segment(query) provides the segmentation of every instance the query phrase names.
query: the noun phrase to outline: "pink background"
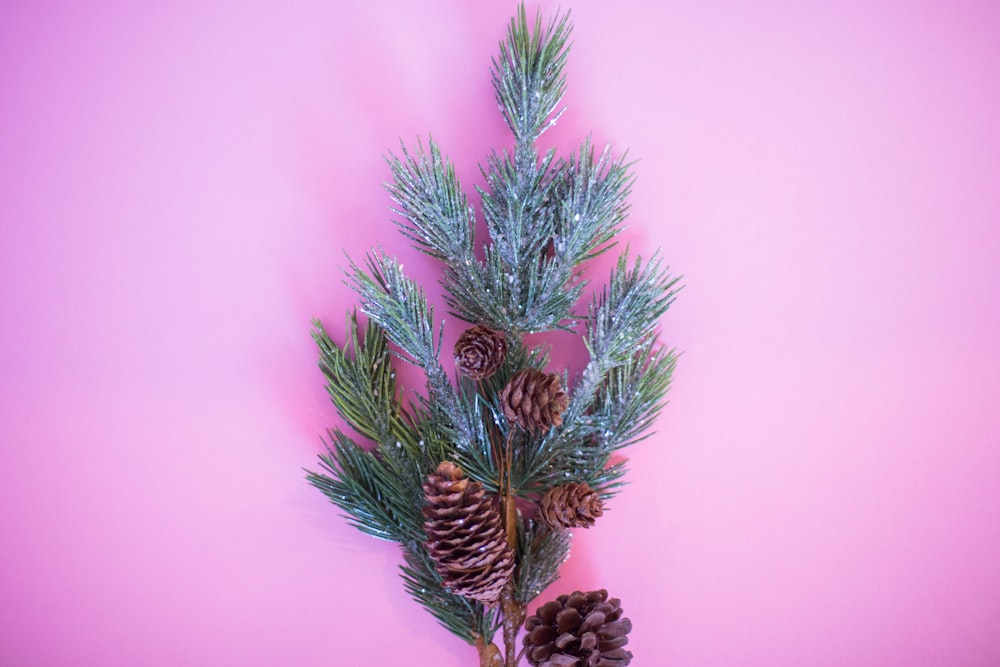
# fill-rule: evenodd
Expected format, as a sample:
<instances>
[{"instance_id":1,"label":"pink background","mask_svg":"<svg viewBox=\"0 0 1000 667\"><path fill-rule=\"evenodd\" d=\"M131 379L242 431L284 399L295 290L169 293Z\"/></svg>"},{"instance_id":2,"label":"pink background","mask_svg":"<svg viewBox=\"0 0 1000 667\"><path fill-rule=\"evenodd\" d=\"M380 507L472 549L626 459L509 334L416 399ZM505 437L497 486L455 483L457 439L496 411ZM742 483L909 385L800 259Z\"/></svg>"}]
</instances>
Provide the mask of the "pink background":
<instances>
[{"instance_id":1,"label":"pink background","mask_svg":"<svg viewBox=\"0 0 1000 667\"><path fill-rule=\"evenodd\" d=\"M486 72L514 2L245 3L174 0L167 2L2 3L0 26L0 665L473 665L476 656L406 597L396 574L398 549L356 533L302 476L321 449L319 433L336 419L325 397L309 332L309 317L321 316L337 333L354 298L340 280L345 251L357 258L376 240L403 258L411 275L432 284L438 269L395 234L384 191L386 150L432 132L471 187L489 147L508 145ZM589 132L639 158L629 241L647 254L658 245L687 286L664 322L665 338L685 352L657 435L632 451L632 484L593 530L579 535L564 577L547 595L604 586L624 600L636 665L719 666L1000 665L1000 4L987 2L671 3L572 3L576 27L565 119L546 139L568 151Z\"/></svg>"}]
</instances>

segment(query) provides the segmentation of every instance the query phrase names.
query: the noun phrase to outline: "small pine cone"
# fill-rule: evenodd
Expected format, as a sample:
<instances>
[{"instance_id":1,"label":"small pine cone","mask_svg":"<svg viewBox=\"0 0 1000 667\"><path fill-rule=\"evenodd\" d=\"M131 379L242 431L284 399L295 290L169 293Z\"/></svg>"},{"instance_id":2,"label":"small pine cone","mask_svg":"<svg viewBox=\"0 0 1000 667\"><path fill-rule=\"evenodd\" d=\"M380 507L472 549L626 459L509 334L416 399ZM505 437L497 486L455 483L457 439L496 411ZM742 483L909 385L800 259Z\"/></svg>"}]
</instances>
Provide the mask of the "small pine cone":
<instances>
[{"instance_id":1,"label":"small pine cone","mask_svg":"<svg viewBox=\"0 0 1000 667\"><path fill-rule=\"evenodd\" d=\"M555 600L542 605L534 615L527 618L525 625L527 633L524 639L527 660L534 667L626 667L632 659L632 653L624 649L632 626L629 618L623 618L619 599L609 598L606 589L585 593L577 591L569 595L561 595Z\"/></svg>"},{"instance_id":2,"label":"small pine cone","mask_svg":"<svg viewBox=\"0 0 1000 667\"><path fill-rule=\"evenodd\" d=\"M518 371L501 391L499 397L503 412L507 419L530 431L546 430L552 426L560 426L562 422L561 414L568 406L569 398L562 386L560 377L555 374L549 374L531 368Z\"/></svg>"},{"instance_id":3,"label":"small pine cone","mask_svg":"<svg viewBox=\"0 0 1000 667\"><path fill-rule=\"evenodd\" d=\"M540 498L539 509L542 518L551 526L557 528L568 528L577 527L588 528L594 525L595 519L603 514L603 504L600 496L586 483L571 482L550 489Z\"/></svg>"},{"instance_id":4,"label":"small pine cone","mask_svg":"<svg viewBox=\"0 0 1000 667\"><path fill-rule=\"evenodd\" d=\"M454 350L456 366L464 374L475 380L481 380L492 376L500 366L506 354L506 342L502 333L494 331L482 325L476 325L463 332L456 342Z\"/></svg>"},{"instance_id":5,"label":"small pine cone","mask_svg":"<svg viewBox=\"0 0 1000 667\"><path fill-rule=\"evenodd\" d=\"M428 549L445 586L455 593L491 605L496 604L503 588L513 572L514 558L503 527L500 513L494 503L487 496L481 483L468 479L457 465L445 460L428 476L423 488L427 504L423 510Z\"/></svg>"}]
</instances>

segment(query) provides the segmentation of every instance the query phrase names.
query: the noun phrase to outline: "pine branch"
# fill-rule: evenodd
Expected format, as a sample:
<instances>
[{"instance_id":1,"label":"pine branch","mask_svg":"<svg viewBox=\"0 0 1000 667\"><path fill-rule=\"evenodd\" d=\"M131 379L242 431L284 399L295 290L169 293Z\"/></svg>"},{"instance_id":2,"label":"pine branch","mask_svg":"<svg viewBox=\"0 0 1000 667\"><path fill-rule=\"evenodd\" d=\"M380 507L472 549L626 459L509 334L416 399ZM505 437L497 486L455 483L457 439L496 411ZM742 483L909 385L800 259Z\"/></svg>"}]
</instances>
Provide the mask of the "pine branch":
<instances>
[{"instance_id":1,"label":"pine branch","mask_svg":"<svg viewBox=\"0 0 1000 667\"><path fill-rule=\"evenodd\" d=\"M649 429L665 405L664 397L668 390L677 361L675 352L658 349L655 337L641 346L631 358L608 373L605 383L598 392L592 417L597 426L602 446L612 449L620 449L636 443L651 435Z\"/></svg>"},{"instance_id":2,"label":"pine branch","mask_svg":"<svg viewBox=\"0 0 1000 667\"><path fill-rule=\"evenodd\" d=\"M556 193L556 201L560 202L554 254L567 264L576 265L601 254L612 247L614 237L621 229L629 208L627 201L634 178L623 155L615 161L611 159L610 147L606 147L595 163L593 146L589 139L581 146L579 156L571 155L562 167L563 178Z\"/></svg>"},{"instance_id":3,"label":"pine branch","mask_svg":"<svg viewBox=\"0 0 1000 667\"><path fill-rule=\"evenodd\" d=\"M434 309L428 302L423 288L403 274L403 265L380 251L369 253L366 259L366 270L351 262L348 274L348 283L362 298L361 309L369 318L384 330L389 338L402 352L401 358L422 368L430 375L440 366L438 359L443 335L443 324L436 338L433 323Z\"/></svg>"},{"instance_id":4,"label":"pine branch","mask_svg":"<svg viewBox=\"0 0 1000 667\"><path fill-rule=\"evenodd\" d=\"M584 457L585 449L594 438L588 436L593 430L589 419L577 423L572 429L553 429L543 435L523 434L518 443L520 453L514 471L514 476L516 487L522 496L534 500L537 495L554 486L572 481L587 481L587 471L593 468L593 454Z\"/></svg>"},{"instance_id":5,"label":"pine branch","mask_svg":"<svg viewBox=\"0 0 1000 667\"><path fill-rule=\"evenodd\" d=\"M650 428L664 406L664 397L668 390L677 359L673 352L657 350L655 337L647 341L625 362L611 369L606 375L603 384L598 388L592 408L587 416L587 427L554 439L551 459L547 460L553 470L562 471L563 480L557 475L542 476L538 482L545 487L571 480L586 483L605 498L613 496L622 485L621 480L628 470L624 461L609 466L610 458L615 451L637 443L651 435ZM569 440L575 435L577 440Z\"/></svg>"},{"instance_id":6,"label":"pine branch","mask_svg":"<svg viewBox=\"0 0 1000 667\"><path fill-rule=\"evenodd\" d=\"M618 367L634 362L637 349L648 348L654 337L656 322L674 300L678 279L669 276L656 255L644 264L638 259L629 269L627 254L622 254L603 291L596 295L590 306L585 343L592 357L573 389L562 427L539 436L527 436L520 450L521 467L515 469L518 488L522 494L538 493L552 486L570 481L584 481L608 495L625 472L624 465L608 467L612 451L630 442L601 435L607 431L628 436L631 432L613 418L620 413L595 414L595 403L602 386L609 382L621 386L622 374L630 370L638 373L653 372L645 384L634 411L643 416L662 398L661 385L664 390L673 364L632 367L611 376ZM623 410L632 405L626 402L618 405ZM632 440L639 430L632 430Z\"/></svg>"},{"instance_id":7,"label":"pine branch","mask_svg":"<svg viewBox=\"0 0 1000 667\"><path fill-rule=\"evenodd\" d=\"M626 361L635 349L639 345L651 335L659 318L665 313L675 298L679 279L668 276L657 252L644 265L639 257L629 270L627 252L621 255L608 284L590 305L585 343L593 361L603 371Z\"/></svg>"},{"instance_id":8,"label":"pine branch","mask_svg":"<svg viewBox=\"0 0 1000 667\"><path fill-rule=\"evenodd\" d=\"M481 190L483 213L492 242L488 248L485 264L487 284L497 292L473 295L477 301L495 299L500 303L505 330L519 333L571 328L571 312L583 286L570 284L576 268L571 264L549 256L551 243L556 232L554 196L561 174L553 168L554 152L550 151L539 161L532 147L521 147L513 160L508 154L492 155L484 172L488 189Z\"/></svg>"},{"instance_id":9,"label":"pine branch","mask_svg":"<svg viewBox=\"0 0 1000 667\"><path fill-rule=\"evenodd\" d=\"M569 49L568 39L571 32L569 14L554 17L544 30L540 12L536 14L533 31L529 25L525 8L522 3L516 17L510 21L505 42L500 42L500 59L494 58L491 73L496 99L501 108L505 122L519 143L532 144L543 131L555 123L562 110L557 111L567 85L563 72Z\"/></svg>"},{"instance_id":10,"label":"pine branch","mask_svg":"<svg viewBox=\"0 0 1000 667\"><path fill-rule=\"evenodd\" d=\"M360 339L356 312L347 317L347 341L342 349L334 343L319 320L314 320L312 336L320 350L319 365L326 379L327 391L338 412L358 433L378 443L385 443L407 435L407 430L399 411L395 375L391 365L385 332L377 325L368 325Z\"/></svg>"},{"instance_id":11,"label":"pine branch","mask_svg":"<svg viewBox=\"0 0 1000 667\"><path fill-rule=\"evenodd\" d=\"M470 258L447 262L441 284L446 288L445 300L451 314L465 321L487 325L495 330L509 332L518 330L520 322L516 309L512 307L511 285L514 280L508 279L509 271L492 245L486 245L484 249L484 261Z\"/></svg>"},{"instance_id":12,"label":"pine branch","mask_svg":"<svg viewBox=\"0 0 1000 667\"><path fill-rule=\"evenodd\" d=\"M556 155L551 149L539 163L534 156L523 164L517 163L506 154L492 154L483 170L488 190L481 190L483 213L492 242L504 265L519 273L532 268L536 271L546 245L555 231L553 210L549 205L549 195L555 183L548 173Z\"/></svg>"},{"instance_id":13,"label":"pine branch","mask_svg":"<svg viewBox=\"0 0 1000 667\"><path fill-rule=\"evenodd\" d=\"M307 480L346 513L352 525L372 536L401 543L422 538L423 530L419 509L412 502L412 495L400 487L399 479L394 477L374 454L363 450L347 436L338 430L330 430L326 454L320 454L320 464L327 473L307 471Z\"/></svg>"},{"instance_id":14,"label":"pine branch","mask_svg":"<svg viewBox=\"0 0 1000 667\"><path fill-rule=\"evenodd\" d=\"M474 435L469 442L455 448L454 460L469 477L482 483L488 492L500 493L498 465L493 455L492 443L496 440L496 436L492 436L500 422L497 416L476 390L475 382L463 377L460 382L458 396L459 408L467 417Z\"/></svg>"},{"instance_id":15,"label":"pine branch","mask_svg":"<svg viewBox=\"0 0 1000 667\"><path fill-rule=\"evenodd\" d=\"M504 262L495 243L484 247L484 261L473 260L465 267L450 265L446 267L442 283L447 291L445 299L451 313L462 320L482 324L515 336L527 332L531 333L556 329L569 331L575 323L571 310L580 297L583 284L567 284L568 280L575 275L568 266L555 266L541 254L537 257L537 265L514 269Z\"/></svg>"},{"instance_id":16,"label":"pine branch","mask_svg":"<svg viewBox=\"0 0 1000 667\"><path fill-rule=\"evenodd\" d=\"M307 480L323 492L363 532L402 544L405 562L401 569L406 590L450 631L478 648L481 663L496 667L501 657L491 638L502 626L505 648L504 667L515 667L526 604L557 579L559 567L569 555L570 534L521 515L517 507L539 502L539 494L570 481L585 482L607 499L621 487L626 463L610 463L615 451L644 439L663 406L677 356L658 348L655 326L680 289L656 254L646 262L621 254L608 282L582 313L577 308L586 284L583 264L614 246L625 221L634 176L624 155L614 158L607 147L597 156L589 138L567 159L557 159L554 149L539 156L536 139L560 117L571 28L567 13L543 25L540 13L531 25L521 4L490 70L496 98L514 138L514 148L493 152L481 168L486 186L478 188L489 239L477 259L475 216L453 167L433 140L385 157L393 178L387 186L400 232L421 252L442 262L446 306L454 316L505 333L506 345L491 342L493 352L506 353L499 365L463 365L453 385L440 360L445 323L437 324L425 291L403 273L403 265L377 248L359 266L351 261L346 281L358 293L368 326L349 315L345 345L337 346L317 320L313 331L329 396L340 415L356 432L376 442L375 450L366 452L344 433L331 429L320 472L307 471ZM456 464L498 501L505 533L492 536L514 550L514 576L508 579L510 557L493 572L475 560L469 571L491 577L489 586L456 589L492 602L501 584L499 610L448 592L428 551L423 512L428 475L444 461ZM549 374L547 353L525 345L523 334L551 330L575 331L582 318L589 362L573 383L564 371L560 389L552 379L530 386L518 380L505 394L506 408L500 406L500 394L518 372L530 368ZM427 392L404 407L400 404L390 353L424 370ZM474 540L478 524L472 523L456 539L454 551L483 552ZM579 659L568 652L552 658L567 663ZM563 402L562 387L571 393L568 406Z\"/></svg>"},{"instance_id":17,"label":"pine branch","mask_svg":"<svg viewBox=\"0 0 1000 667\"><path fill-rule=\"evenodd\" d=\"M473 241L475 214L460 186L453 164L443 158L439 146L431 139L426 153L422 144L418 144L418 150L412 155L401 145L402 160L390 153L387 160L393 175L393 183L386 187L398 207L392 210L403 218L396 223L406 237L412 241L417 249L433 257L460 264L473 259Z\"/></svg>"},{"instance_id":18,"label":"pine branch","mask_svg":"<svg viewBox=\"0 0 1000 667\"><path fill-rule=\"evenodd\" d=\"M403 274L403 265L379 251L368 254L365 271L352 262L349 274L349 283L362 299L362 311L385 331L389 340L402 350L401 358L422 368L427 378L428 402L435 414L449 416L452 420L452 426L461 446L468 446L474 439L473 427L466 415L460 411L456 394L439 360L444 328L443 320L436 337L433 324L434 310L428 301L423 288Z\"/></svg>"}]
</instances>

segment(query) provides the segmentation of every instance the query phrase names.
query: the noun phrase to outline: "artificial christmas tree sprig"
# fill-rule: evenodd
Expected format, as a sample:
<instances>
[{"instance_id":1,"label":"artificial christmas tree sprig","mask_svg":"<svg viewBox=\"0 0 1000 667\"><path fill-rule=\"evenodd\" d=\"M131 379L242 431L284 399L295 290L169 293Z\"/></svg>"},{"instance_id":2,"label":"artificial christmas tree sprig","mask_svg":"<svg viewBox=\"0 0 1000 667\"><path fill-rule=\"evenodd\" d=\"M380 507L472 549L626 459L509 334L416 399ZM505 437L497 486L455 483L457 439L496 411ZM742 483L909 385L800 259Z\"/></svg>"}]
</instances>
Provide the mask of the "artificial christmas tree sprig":
<instances>
[{"instance_id":1,"label":"artificial christmas tree sprig","mask_svg":"<svg viewBox=\"0 0 1000 667\"><path fill-rule=\"evenodd\" d=\"M522 654L517 638L527 618L523 651L532 665L628 665L632 654L624 649L631 625L617 601L602 590L561 596L528 618L527 605L558 578L559 566L569 557L570 527L592 527L622 483L625 464L609 462L613 453L645 437L662 404L677 359L657 343L657 322L674 298L677 286L656 254L646 262L622 252L605 285L586 299L585 262L612 248L626 216L633 175L624 157L613 158L609 148L597 154L588 139L569 157L538 153L535 142L560 116L571 27L568 14L530 25L523 4L510 24L492 68L492 82L503 117L514 138L513 151L493 152L481 167L486 187L477 190L489 239L476 240L476 216L449 161L434 141L387 156L393 181L387 186L401 233L420 251L441 262L445 301L452 316L465 322L453 351L443 351L444 328L422 288L403 273L402 265L379 248L348 268L348 282L358 294L366 325L349 313L345 343L337 346L318 320L314 330L329 396L345 423L376 446L366 451L341 429L330 429L318 471L307 476L364 533L399 543L404 553L403 577L405 589L451 632L478 648L481 666L514 667ZM550 369L547 353L525 336L546 330L581 337L590 359L578 377ZM426 376L426 395L404 406L392 367L397 358L420 367ZM442 359L453 356L456 372L453 383ZM502 628L503 651L492 641Z\"/></svg>"}]
</instances>

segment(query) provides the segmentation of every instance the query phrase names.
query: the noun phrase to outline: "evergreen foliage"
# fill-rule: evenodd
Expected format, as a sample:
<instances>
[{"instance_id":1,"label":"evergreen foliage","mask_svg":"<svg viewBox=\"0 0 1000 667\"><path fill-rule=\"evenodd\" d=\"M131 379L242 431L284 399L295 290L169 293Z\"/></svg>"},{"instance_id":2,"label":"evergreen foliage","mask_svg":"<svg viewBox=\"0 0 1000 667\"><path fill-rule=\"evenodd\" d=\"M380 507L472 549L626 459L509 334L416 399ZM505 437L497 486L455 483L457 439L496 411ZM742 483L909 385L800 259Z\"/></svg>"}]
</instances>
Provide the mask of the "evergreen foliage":
<instances>
[{"instance_id":1,"label":"evergreen foliage","mask_svg":"<svg viewBox=\"0 0 1000 667\"><path fill-rule=\"evenodd\" d=\"M337 345L317 320L313 332L329 397L345 423L374 446L364 448L339 429L329 431L318 471L309 471L306 478L346 514L349 521L364 533L401 544L405 561L401 571L406 590L447 629L471 644L489 643L510 608L494 609L446 590L425 545L422 483L441 461L451 460L508 506L508 537L514 546L517 566L511 583L513 600L523 608L553 582L569 553L570 535L532 518L533 506L547 489L571 481L587 483L607 500L621 487L625 463L610 463L613 453L644 438L662 408L677 356L659 345L656 325L680 288L657 254L644 261L623 251L603 287L583 307L586 263L612 247L627 215L633 177L630 164L607 148L597 154L588 138L575 153L559 160L553 150L539 156L535 140L560 117L571 26L568 13L543 24L540 14L530 25L523 4L512 21L491 70L496 97L515 142L513 151L493 152L481 167L486 186L478 191L488 236L476 255L475 214L451 164L433 139L387 156L392 181L387 185L399 229L416 249L442 263L446 305L453 317L504 333L508 353L493 376L480 380L450 378L441 361L445 322L439 322L423 288L403 273L403 265L377 248L359 265L351 261L346 281L358 294L366 325L349 313L344 344ZM528 343L524 335L554 329L581 337L590 359L579 377L561 376L571 396L560 426L536 433L523 430L504 417L497 396L515 373L526 368L549 371L546 350ZM394 357L421 368L426 377L426 395L407 406L401 403L393 367Z\"/></svg>"}]
</instances>

